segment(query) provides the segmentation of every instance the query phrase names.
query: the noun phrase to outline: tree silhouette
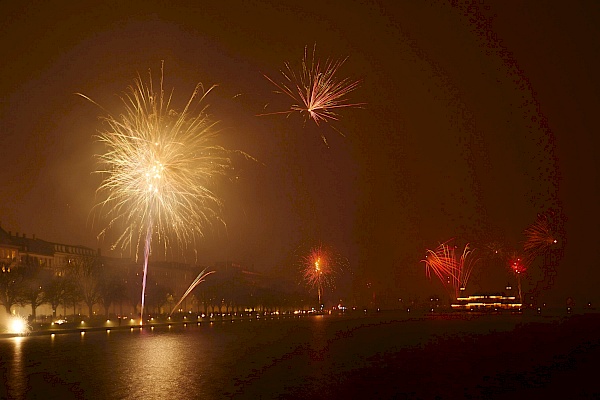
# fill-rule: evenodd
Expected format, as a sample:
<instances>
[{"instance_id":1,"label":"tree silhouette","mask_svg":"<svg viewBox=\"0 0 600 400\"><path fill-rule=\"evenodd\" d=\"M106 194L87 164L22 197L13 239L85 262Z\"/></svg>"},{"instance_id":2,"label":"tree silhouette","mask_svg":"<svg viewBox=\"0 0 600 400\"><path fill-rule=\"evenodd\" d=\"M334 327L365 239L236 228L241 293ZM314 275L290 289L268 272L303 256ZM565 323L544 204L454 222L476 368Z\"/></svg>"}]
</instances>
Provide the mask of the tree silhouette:
<instances>
[{"instance_id":1,"label":"tree silhouette","mask_svg":"<svg viewBox=\"0 0 600 400\"><path fill-rule=\"evenodd\" d=\"M88 314L91 319L93 316L93 306L100 300L101 271L99 259L96 257L81 257L73 260L72 262L74 266L73 272L73 276L80 293L82 301L88 306Z\"/></svg>"},{"instance_id":2,"label":"tree silhouette","mask_svg":"<svg viewBox=\"0 0 600 400\"><path fill-rule=\"evenodd\" d=\"M10 314L12 306L19 302L21 283L23 279L23 268L14 258L13 260L0 262L0 303L4 306L7 313Z\"/></svg>"},{"instance_id":3,"label":"tree silhouette","mask_svg":"<svg viewBox=\"0 0 600 400\"><path fill-rule=\"evenodd\" d=\"M31 317L32 321L36 321L36 311L38 307L46 301L44 294L45 286L49 282L52 272L44 268L42 264L36 260L25 256L25 260L21 262L21 265L23 278L19 292L19 303L22 305L31 305Z\"/></svg>"}]
</instances>

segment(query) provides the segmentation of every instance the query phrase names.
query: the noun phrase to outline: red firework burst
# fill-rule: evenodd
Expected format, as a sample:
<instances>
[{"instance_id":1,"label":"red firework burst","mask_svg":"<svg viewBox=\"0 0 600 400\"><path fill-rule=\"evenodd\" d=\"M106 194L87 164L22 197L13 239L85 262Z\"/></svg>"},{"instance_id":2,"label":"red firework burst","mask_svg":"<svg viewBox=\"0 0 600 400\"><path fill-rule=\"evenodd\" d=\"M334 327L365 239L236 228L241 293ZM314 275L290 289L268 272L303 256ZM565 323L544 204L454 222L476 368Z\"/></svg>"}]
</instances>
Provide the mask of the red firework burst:
<instances>
[{"instance_id":1,"label":"red firework burst","mask_svg":"<svg viewBox=\"0 0 600 400\"><path fill-rule=\"evenodd\" d=\"M513 272L518 275L525 273L527 271L527 267L524 261L519 257L512 257L510 261L510 267Z\"/></svg>"},{"instance_id":2,"label":"red firework burst","mask_svg":"<svg viewBox=\"0 0 600 400\"><path fill-rule=\"evenodd\" d=\"M525 234L524 250L529 256L534 257L543 252L558 244L558 236L547 215L540 214L534 223L524 230L524 236Z\"/></svg>"},{"instance_id":3,"label":"red firework burst","mask_svg":"<svg viewBox=\"0 0 600 400\"><path fill-rule=\"evenodd\" d=\"M453 244L453 239L441 244L434 250L427 250L426 258L421 261L425 263L427 276L430 276L432 270L436 274L443 284L454 289L454 296L458 297L461 290L465 289L471 273L478 260L473 255L474 249L470 248L469 244L466 244L462 252L457 252L458 247Z\"/></svg>"},{"instance_id":4,"label":"red firework burst","mask_svg":"<svg viewBox=\"0 0 600 400\"><path fill-rule=\"evenodd\" d=\"M513 255L510 259L510 267L516 276L518 289L519 299L522 303L522 294L521 277L527 270L527 266L526 262L522 258L517 255Z\"/></svg>"}]
</instances>

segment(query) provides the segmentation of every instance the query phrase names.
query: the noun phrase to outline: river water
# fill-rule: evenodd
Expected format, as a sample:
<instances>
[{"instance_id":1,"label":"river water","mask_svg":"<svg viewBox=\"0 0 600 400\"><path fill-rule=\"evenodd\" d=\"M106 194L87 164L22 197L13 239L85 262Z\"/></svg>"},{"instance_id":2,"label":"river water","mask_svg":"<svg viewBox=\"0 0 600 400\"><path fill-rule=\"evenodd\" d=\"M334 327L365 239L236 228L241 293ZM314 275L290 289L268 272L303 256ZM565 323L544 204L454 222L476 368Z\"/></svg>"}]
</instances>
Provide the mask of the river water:
<instances>
[{"instance_id":1,"label":"river water","mask_svg":"<svg viewBox=\"0 0 600 400\"><path fill-rule=\"evenodd\" d=\"M32 336L0 339L0 370L4 383L0 398L17 399L193 399L408 398L505 398L520 393L545 394L561 387L557 382L576 383L580 397L596 395L595 387L581 377L599 355L597 338L585 336L573 339L571 331L581 331L580 327L563 329L568 323L559 318L536 319L532 321L521 315L485 315L481 316L437 315L410 317L406 314L381 313L372 315L321 316L253 319L209 323L138 328L134 329ZM557 347L554 343L570 336L572 344ZM590 329L599 325L596 317Z\"/></svg>"}]
</instances>

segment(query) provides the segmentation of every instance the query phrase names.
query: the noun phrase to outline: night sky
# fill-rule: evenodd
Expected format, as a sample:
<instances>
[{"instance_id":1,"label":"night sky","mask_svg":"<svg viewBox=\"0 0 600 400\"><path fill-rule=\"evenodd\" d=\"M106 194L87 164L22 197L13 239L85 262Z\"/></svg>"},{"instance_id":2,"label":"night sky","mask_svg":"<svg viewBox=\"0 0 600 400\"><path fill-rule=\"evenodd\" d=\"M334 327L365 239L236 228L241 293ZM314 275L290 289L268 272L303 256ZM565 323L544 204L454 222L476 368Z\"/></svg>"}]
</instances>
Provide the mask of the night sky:
<instances>
[{"instance_id":1,"label":"night sky","mask_svg":"<svg viewBox=\"0 0 600 400\"><path fill-rule=\"evenodd\" d=\"M110 241L95 238L104 225L91 213L99 183L94 155L103 150L92 136L103 127L98 117L107 113L74 93L83 93L116 115L122 110L119 98L139 74L146 82L149 69L157 79L164 59L164 89L174 89L174 104L182 108L198 82L218 86L206 99L211 115L220 122L222 145L252 154L259 162L235 162L239 179L214 189L224 200L227 228L210 231L198 249L200 262L235 260L265 271L289 269L298 249L311 243L326 243L347 258L359 286L371 281L378 290L400 296L419 295L441 290L424 276L424 252L451 238L479 245L498 240L507 249L522 249L523 230L535 221L537 214L552 209L561 214L562 255L553 286L545 295L562 305L568 295L581 302L597 301L600 270L595 251L600 226L597 139L600 4L590 1L507 2L503 1L446 2L379 1L225 2L191 2L187 5L134 1L130 2L2 2L0 32L2 59L0 66L0 221L3 229L56 242L86 245L111 256ZM290 104L262 74L277 78L287 62L299 68L306 47L316 45L317 59L346 59L337 76L362 81L350 100L366 103L366 107L342 109L336 126L344 136L327 125L316 126L299 115L255 116L261 112L285 110ZM503 290L508 268L483 260L474 274L474 284L488 290Z\"/></svg>"}]
</instances>

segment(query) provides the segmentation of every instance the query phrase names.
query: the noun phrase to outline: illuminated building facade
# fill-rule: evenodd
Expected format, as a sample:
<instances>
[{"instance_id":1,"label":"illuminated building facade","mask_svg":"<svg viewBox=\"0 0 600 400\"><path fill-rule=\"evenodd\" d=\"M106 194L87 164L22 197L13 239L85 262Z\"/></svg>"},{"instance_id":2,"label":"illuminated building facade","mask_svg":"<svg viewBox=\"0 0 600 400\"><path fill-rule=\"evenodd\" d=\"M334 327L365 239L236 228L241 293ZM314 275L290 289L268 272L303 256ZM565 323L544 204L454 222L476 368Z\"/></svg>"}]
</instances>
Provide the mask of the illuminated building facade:
<instances>
[{"instance_id":1,"label":"illuminated building facade","mask_svg":"<svg viewBox=\"0 0 600 400\"><path fill-rule=\"evenodd\" d=\"M521 302L514 296L507 295L503 294L479 294L462 297L458 297L455 302L451 304L452 309L460 311L499 311L503 310L520 311L522 307Z\"/></svg>"},{"instance_id":2,"label":"illuminated building facade","mask_svg":"<svg viewBox=\"0 0 600 400\"><path fill-rule=\"evenodd\" d=\"M85 246L71 245L49 242L38 238L34 235L28 238L24 232L21 236L18 232L13 235L11 231L5 231L0 225L0 261L5 264L13 262L30 263L34 263L46 268L54 270L57 275L61 275L64 271L74 259L84 257L94 257L99 256L99 252Z\"/></svg>"}]
</instances>

